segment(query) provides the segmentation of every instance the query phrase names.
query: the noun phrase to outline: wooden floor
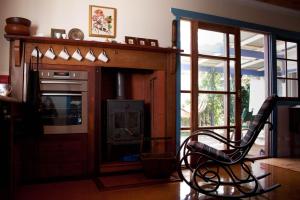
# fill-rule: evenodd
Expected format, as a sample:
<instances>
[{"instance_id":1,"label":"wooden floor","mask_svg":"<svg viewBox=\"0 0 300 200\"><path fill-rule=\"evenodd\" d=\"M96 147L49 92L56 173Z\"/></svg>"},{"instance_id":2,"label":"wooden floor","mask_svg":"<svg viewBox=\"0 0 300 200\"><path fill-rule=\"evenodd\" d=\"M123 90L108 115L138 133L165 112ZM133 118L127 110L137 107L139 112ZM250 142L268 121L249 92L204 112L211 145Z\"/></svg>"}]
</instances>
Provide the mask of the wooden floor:
<instances>
[{"instance_id":1,"label":"wooden floor","mask_svg":"<svg viewBox=\"0 0 300 200\"><path fill-rule=\"evenodd\" d=\"M21 186L17 194L17 200L175 200L214 199L200 195L195 197L188 186L184 182L179 182L164 184L160 184L127 189L107 191L99 191L95 183L91 180L81 180L83 181L78 181L54 183ZM279 183L283 186L263 196L253 197L247 199L261 199L280 200L285 199L289 200L300 199L299 191L300 177L300 172L298 172L274 166L260 162L256 162L255 164L252 164L252 169L257 176L266 172L270 172L273 174L265 180L262 184L267 186L273 183Z\"/></svg>"}]
</instances>

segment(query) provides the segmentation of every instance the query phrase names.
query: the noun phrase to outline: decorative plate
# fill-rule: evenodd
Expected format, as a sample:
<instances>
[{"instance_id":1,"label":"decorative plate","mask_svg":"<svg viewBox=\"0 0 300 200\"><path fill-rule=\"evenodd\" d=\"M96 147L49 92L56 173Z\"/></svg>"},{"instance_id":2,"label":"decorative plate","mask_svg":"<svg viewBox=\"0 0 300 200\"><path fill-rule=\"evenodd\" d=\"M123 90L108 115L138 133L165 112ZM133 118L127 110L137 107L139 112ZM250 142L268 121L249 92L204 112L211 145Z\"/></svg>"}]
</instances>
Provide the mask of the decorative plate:
<instances>
[{"instance_id":1,"label":"decorative plate","mask_svg":"<svg viewBox=\"0 0 300 200\"><path fill-rule=\"evenodd\" d=\"M74 28L70 30L68 34L69 39L79 40L83 40L84 38L84 34L81 30L77 28Z\"/></svg>"}]
</instances>

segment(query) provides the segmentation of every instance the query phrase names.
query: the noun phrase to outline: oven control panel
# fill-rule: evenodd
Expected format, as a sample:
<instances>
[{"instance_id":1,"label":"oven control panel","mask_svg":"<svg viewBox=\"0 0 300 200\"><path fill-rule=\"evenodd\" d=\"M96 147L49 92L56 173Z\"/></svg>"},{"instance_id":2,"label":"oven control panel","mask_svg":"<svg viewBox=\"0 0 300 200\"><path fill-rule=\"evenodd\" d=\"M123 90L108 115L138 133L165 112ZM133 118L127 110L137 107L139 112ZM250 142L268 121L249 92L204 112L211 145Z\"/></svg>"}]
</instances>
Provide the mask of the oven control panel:
<instances>
[{"instance_id":1,"label":"oven control panel","mask_svg":"<svg viewBox=\"0 0 300 200\"><path fill-rule=\"evenodd\" d=\"M62 79L67 80L65 79L76 80L87 80L88 78L88 72L86 71L73 71L55 70L41 70L39 71L40 75L40 78L43 79Z\"/></svg>"}]
</instances>

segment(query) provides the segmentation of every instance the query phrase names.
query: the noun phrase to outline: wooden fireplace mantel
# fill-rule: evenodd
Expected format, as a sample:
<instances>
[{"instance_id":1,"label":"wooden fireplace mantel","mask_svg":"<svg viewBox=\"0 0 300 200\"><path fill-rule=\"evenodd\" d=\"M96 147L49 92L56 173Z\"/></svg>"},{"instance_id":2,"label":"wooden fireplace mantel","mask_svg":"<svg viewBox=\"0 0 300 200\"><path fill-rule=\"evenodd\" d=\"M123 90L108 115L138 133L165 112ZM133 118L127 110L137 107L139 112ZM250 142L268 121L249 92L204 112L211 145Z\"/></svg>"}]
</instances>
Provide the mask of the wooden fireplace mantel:
<instances>
[{"instance_id":1,"label":"wooden fireplace mantel","mask_svg":"<svg viewBox=\"0 0 300 200\"><path fill-rule=\"evenodd\" d=\"M167 69L168 65L168 61L167 56L174 55L180 50L169 48L154 47L148 46L134 45L115 43L92 41L82 40L60 39L45 37L17 36L15 35L5 35L5 38L12 43L15 55L15 62L16 66L19 66L21 62L21 53L23 44L25 44L25 58L26 62L29 62L32 50L37 46L44 54L50 46L57 55L65 47L70 55L78 48L83 56L91 49L97 57L103 50L109 56L109 62L105 63L98 60L93 62L84 59L81 61L74 60L72 58L66 61L60 58L53 60L43 57L42 62L46 64L54 64L73 65L90 66L117 67L146 69L163 70ZM170 69L174 74L175 70L175 65L170 65L171 69Z\"/></svg>"},{"instance_id":2,"label":"wooden fireplace mantel","mask_svg":"<svg viewBox=\"0 0 300 200\"><path fill-rule=\"evenodd\" d=\"M166 53L175 53L179 51L179 50L171 48L154 47L150 46L135 45L116 43L107 42L103 42L87 40L81 40L63 39L59 39L47 37L26 36L12 35L7 35L3 36L9 41L18 40L20 40L24 42L33 43L57 44L69 45L82 46L95 47L112 48L130 50L135 50L148 51Z\"/></svg>"},{"instance_id":3,"label":"wooden fireplace mantel","mask_svg":"<svg viewBox=\"0 0 300 200\"><path fill-rule=\"evenodd\" d=\"M25 65L29 63L31 59L35 62L31 57L32 50L36 47L44 54L51 47L56 54L56 58L52 60L44 56L40 60L42 67L53 69L87 70L89 73L89 88L92 88L89 92L89 125L87 137L87 174L93 174L98 172L96 156L98 148L97 143L97 113L100 106L96 104L101 103L101 98L97 93L97 88L99 88L100 79L96 73L100 70L107 74L107 70L117 68L121 68L133 70L147 70L153 72L150 76L136 73L133 78L138 84L133 87L132 95L136 98L140 98L152 105L153 113L151 129L155 136L176 138L176 100L175 96L176 92L176 55L181 51L177 49L113 43L81 40L59 39L40 37L7 35L3 36L10 42L10 65L9 67L12 90L12 97L16 98L19 102L24 102L23 90L24 86L23 80ZM72 58L68 60L63 60L57 56L63 48L67 49L70 56L79 48L82 56L85 57L88 51L92 50L96 57L104 50L109 59L106 63L99 60L92 62L84 58L82 61L78 61ZM172 146L165 147L170 151L176 152L175 141ZM150 85L155 92L150 93ZM108 168L116 168L114 166Z\"/></svg>"}]
</instances>

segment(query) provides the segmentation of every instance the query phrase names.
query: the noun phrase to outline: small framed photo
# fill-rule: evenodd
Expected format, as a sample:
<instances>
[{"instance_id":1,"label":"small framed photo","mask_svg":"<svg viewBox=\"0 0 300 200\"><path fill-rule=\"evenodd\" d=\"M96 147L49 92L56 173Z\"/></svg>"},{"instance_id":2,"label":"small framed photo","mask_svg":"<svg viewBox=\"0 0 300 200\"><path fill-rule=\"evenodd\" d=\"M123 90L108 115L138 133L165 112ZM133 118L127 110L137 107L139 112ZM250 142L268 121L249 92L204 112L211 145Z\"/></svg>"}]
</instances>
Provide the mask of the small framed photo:
<instances>
[{"instance_id":1,"label":"small framed photo","mask_svg":"<svg viewBox=\"0 0 300 200\"><path fill-rule=\"evenodd\" d=\"M96 37L116 38L116 21L117 20L116 15L116 9L114 8L91 5L89 7L89 36Z\"/></svg>"},{"instance_id":2,"label":"small framed photo","mask_svg":"<svg viewBox=\"0 0 300 200\"><path fill-rule=\"evenodd\" d=\"M158 40L152 39L148 39L148 44L149 46L158 47L159 45L158 44Z\"/></svg>"},{"instance_id":3,"label":"small framed photo","mask_svg":"<svg viewBox=\"0 0 300 200\"><path fill-rule=\"evenodd\" d=\"M66 34L66 33L65 29L57 29L51 28L51 38L55 38L59 39L63 37L61 36L64 34Z\"/></svg>"},{"instance_id":4,"label":"small framed photo","mask_svg":"<svg viewBox=\"0 0 300 200\"><path fill-rule=\"evenodd\" d=\"M148 39L142 38L137 38L137 44L140 45L144 46L148 45L147 40Z\"/></svg>"},{"instance_id":5,"label":"small framed photo","mask_svg":"<svg viewBox=\"0 0 300 200\"><path fill-rule=\"evenodd\" d=\"M135 37L125 36L125 40L126 44L136 45L137 43L137 41Z\"/></svg>"}]
</instances>

